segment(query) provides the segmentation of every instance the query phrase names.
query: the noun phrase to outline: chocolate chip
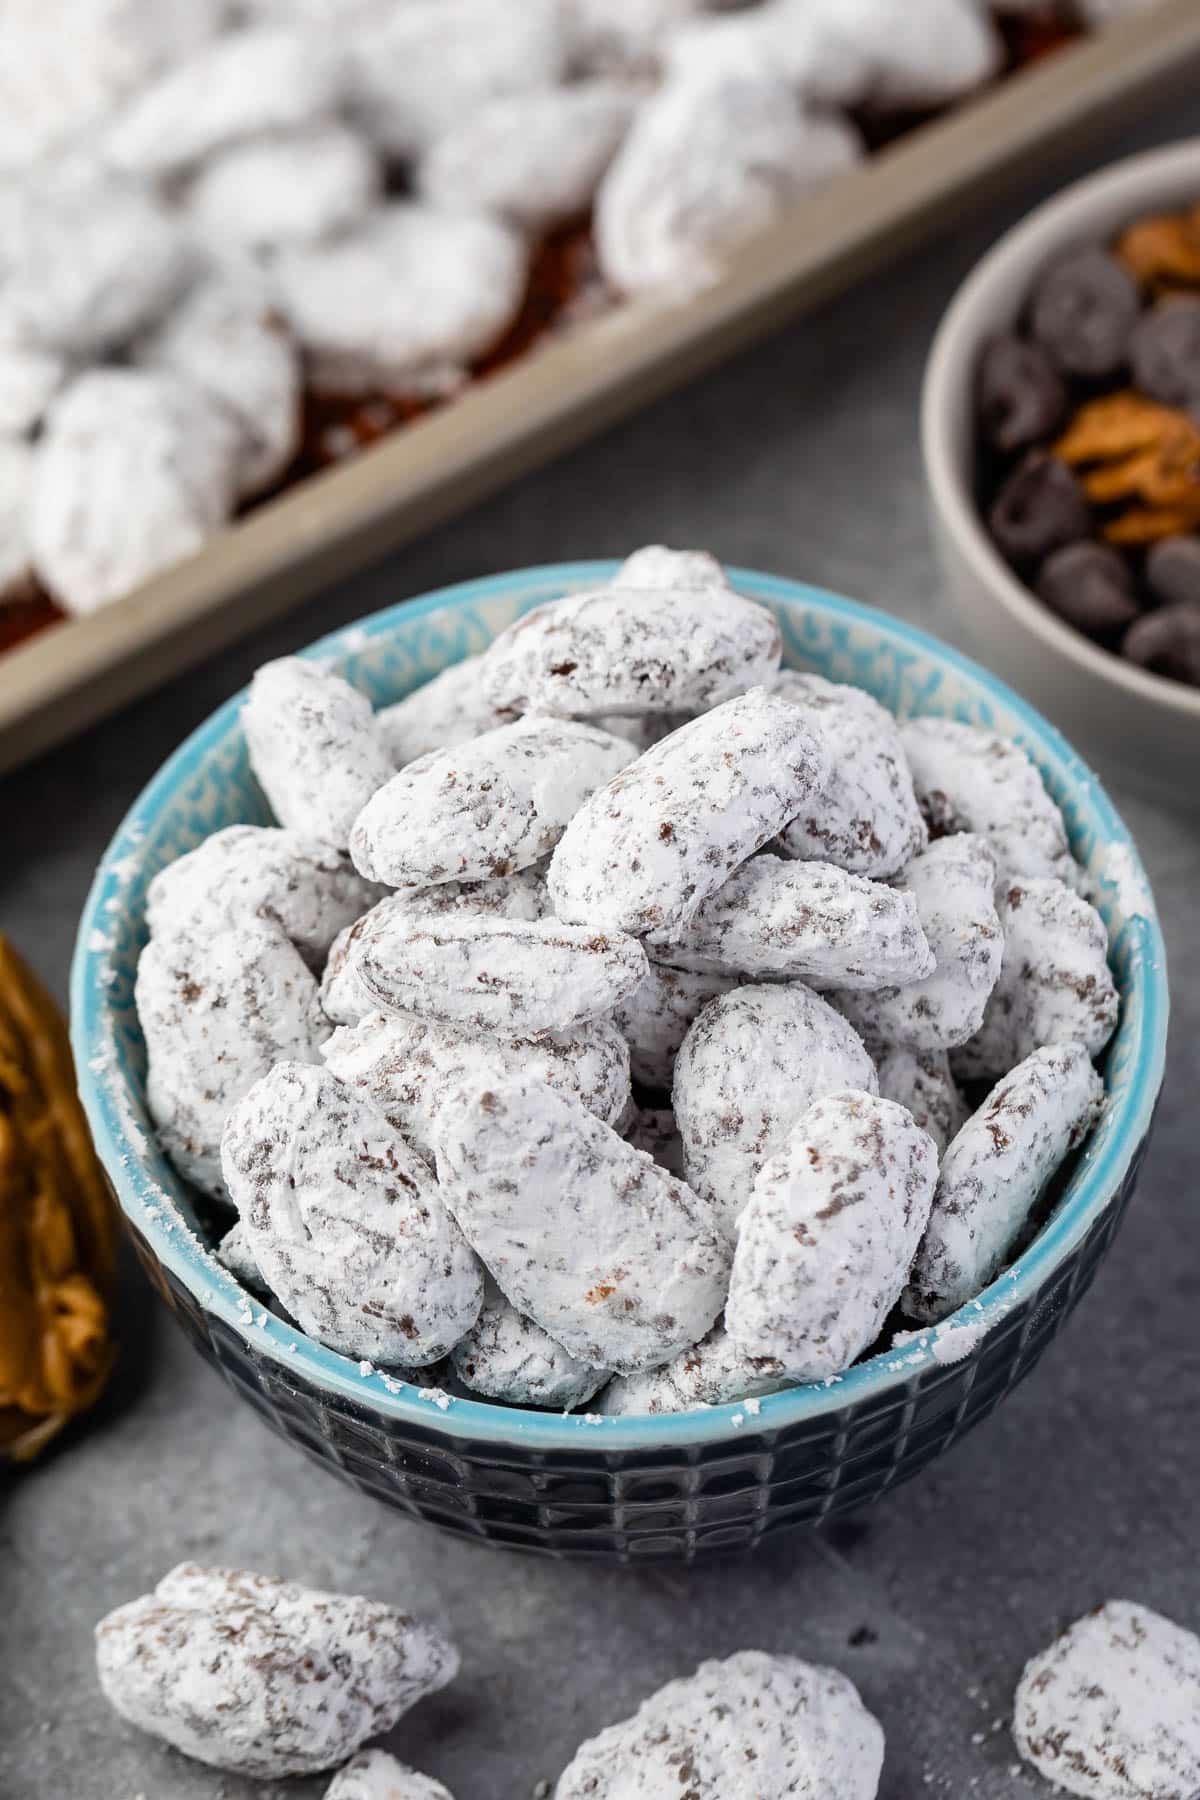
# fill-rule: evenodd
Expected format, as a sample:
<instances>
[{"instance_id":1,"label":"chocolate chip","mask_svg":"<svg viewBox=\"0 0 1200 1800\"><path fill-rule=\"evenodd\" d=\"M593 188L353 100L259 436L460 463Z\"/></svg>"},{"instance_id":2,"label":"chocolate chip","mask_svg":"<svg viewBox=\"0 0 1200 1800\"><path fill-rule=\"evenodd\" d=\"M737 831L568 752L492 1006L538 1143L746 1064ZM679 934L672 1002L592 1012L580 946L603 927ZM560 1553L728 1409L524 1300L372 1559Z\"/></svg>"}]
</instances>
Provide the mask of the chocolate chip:
<instances>
[{"instance_id":1,"label":"chocolate chip","mask_svg":"<svg viewBox=\"0 0 1200 1800\"><path fill-rule=\"evenodd\" d=\"M1159 299L1138 321L1130 337L1129 353L1133 375L1139 388L1153 398L1167 405L1178 406L1200 399L1200 295L1174 294Z\"/></svg>"},{"instance_id":2,"label":"chocolate chip","mask_svg":"<svg viewBox=\"0 0 1200 1800\"><path fill-rule=\"evenodd\" d=\"M1040 346L1007 334L990 339L984 348L978 371L977 398L980 421L990 443L1003 453L1023 449L1054 434L1064 420L1067 407L1067 389L1046 352Z\"/></svg>"},{"instance_id":3,"label":"chocolate chip","mask_svg":"<svg viewBox=\"0 0 1200 1800\"><path fill-rule=\"evenodd\" d=\"M1116 259L1098 247L1088 247L1070 253L1053 264L1041 279L1033 298L1031 316L1032 335L1046 350L1059 370L1068 375L1093 378L1114 374L1126 360L1131 332L1139 313L1139 293L1135 281Z\"/></svg>"},{"instance_id":4,"label":"chocolate chip","mask_svg":"<svg viewBox=\"0 0 1200 1800\"><path fill-rule=\"evenodd\" d=\"M1192 604L1200 606L1200 537L1192 535L1165 538L1152 547L1147 557L1145 571L1148 584L1157 598L1168 605Z\"/></svg>"},{"instance_id":5,"label":"chocolate chip","mask_svg":"<svg viewBox=\"0 0 1200 1800\"><path fill-rule=\"evenodd\" d=\"M1030 451L997 496L989 516L990 529L1001 551L1016 564L1035 564L1063 546L1088 537L1092 524L1091 512L1079 482L1065 464L1042 450Z\"/></svg>"},{"instance_id":6,"label":"chocolate chip","mask_svg":"<svg viewBox=\"0 0 1200 1800\"><path fill-rule=\"evenodd\" d=\"M1122 655L1143 668L1200 687L1200 606L1178 604L1147 613L1131 626L1122 643Z\"/></svg>"},{"instance_id":7,"label":"chocolate chip","mask_svg":"<svg viewBox=\"0 0 1200 1800\"><path fill-rule=\"evenodd\" d=\"M1082 541L1058 549L1044 562L1037 579L1036 590L1048 608L1069 624L1099 641L1114 641L1140 615L1130 568L1118 551L1100 542Z\"/></svg>"}]
</instances>

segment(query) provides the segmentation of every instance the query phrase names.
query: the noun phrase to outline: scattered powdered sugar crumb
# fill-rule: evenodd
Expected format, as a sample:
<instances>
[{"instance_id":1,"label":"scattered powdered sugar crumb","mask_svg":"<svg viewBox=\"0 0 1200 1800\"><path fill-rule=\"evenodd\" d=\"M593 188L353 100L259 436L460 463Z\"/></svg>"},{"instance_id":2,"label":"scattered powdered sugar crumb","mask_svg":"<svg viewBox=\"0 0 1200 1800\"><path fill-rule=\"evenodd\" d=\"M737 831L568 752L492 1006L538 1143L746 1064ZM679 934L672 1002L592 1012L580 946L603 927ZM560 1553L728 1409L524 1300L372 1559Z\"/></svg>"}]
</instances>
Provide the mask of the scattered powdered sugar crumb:
<instances>
[{"instance_id":1,"label":"scattered powdered sugar crumb","mask_svg":"<svg viewBox=\"0 0 1200 1800\"><path fill-rule=\"evenodd\" d=\"M130 854L113 860L107 864L107 872L113 876L120 882L124 883L133 879L141 868L140 859L134 855Z\"/></svg>"},{"instance_id":2,"label":"scattered powdered sugar crumb","mask_svg":"<svg viewBox=\"0 0 1200 1800\"><path fill-rule=\"evenodd\" d=\"M743 1412L739 1411L731 1416L730 1423L734 1429L739 1429L745 1422L745 1416Z\"/></svg>"},{"instance_id":3,"label":"scattered powdered sugar crumb","mask_svg":"<svg viewBox=\"0 0 1200 1800\"><path fill-rule=\"evenodd\" d=\"M381 1369L378 1373L381 1382L387 1392L396 1395L402 1392L405 1384Z\"/></svg>"},{"instance_id":4,"label":"scattered powdered sugar crumb","mask_svg":"<svg viewBox=\"0 0 1200 1800\"><path fill-rule=\"evenodd\" d=\"M600 1425L604 1423L604 1415L588 1413L580 1416L580 1423L585 1425L594 1426Z\"/></svg>"},{"instance_id":5,"label":"scattered powdered sugar crumb","mask_svg":"<svg viewBox=\"0 0 1200 1800\"><path fill-rule=\"evenodd\" d=\"M752 1396L745 1399L744 1403L744 1409L747 1414L757 1417L761 1411L761 1398Z\"/></svg>"},{"instance_id":6,"label":"scattered powdered sugar crumb","mask_svg":"<svg viewBox=\"0 0 1200 1800\"><path fill-rule=\"evenodd\" d=\"M1126 918L1153 918L1155 911L1153 897L1147 880L1131 847L1124 843L1112 843L1104 850L1096 867L1097 880L1104 886L1114 889L1117 907Z\"/></svg>"},{"instance_id":7,"label":"scattered powdered sugar crumb","mask_svg":"<svg viewBox=\"0 0 1200 1800\"><path fill-rule=\"evenodd\" d=\"M370 639L368 632L361 626L353 626L343 631L340 637L339 642L342 649L346 654L359 654L368 646Z\"/></svg>"},{"instance_id":8,"label":"scattered powdered sugar crumb","mask_svg":"<svg viewBox=\"0 0 1200 1800\"><path fill-rule=\"evenodd\" d=\"M91 955L104 955L112 949L112 939L98 928L93 928L88 939L88 950Z\"/></svg>"},{"instance_id":9,"label":"scattered powdered sugar crumb","mask_svg":"<svg viewBox=\"0 0 1200 1800\"><path fill-rule=\"evenodd\" d=\"M262 1311L259 1315L256 1322L261 1329L266 1329L270 1321L270 1316L266 1311Z\"/></svg>"},{"instance_id":10,"label":"scattered powdered sugar crumb","mask_svg":"<svg viewBox=\"0 0 1200 1800\"><path fill-rule=\"evenodd\" d=\"M939 1364L948 1365L962 1360L973 1352L983 1340L988 1330L987 1322L981 1319L974 1322L962 1323L939 1329L933 1336L932 1350L934 1358Z\"/></svg>"},{"instance_id":11,"label":"scattered powdered sugar crumb","mask_svg":"<svg viewBox=\"0 0 1200 1800\"><path fill-rule=\"evenodd\" d=\"M357 1368L360 1375L365 1378L369 1377L375 1373L374 1364L368 1360L363 1359L358 1362Z\"/></svg>"},{"instance_id":12,"label":"scattered powdered sugar crumb","mask_svg":"<svg viewBox=\"0 0 1200 1800\"><path fill-rule=\"evenodd\" d=\"M433 1387L418 1389L418 1398L434 1405L443 1412L448 1411L453 1403L453 1398L440 1388Z\"/></svg>"}]
</instances>

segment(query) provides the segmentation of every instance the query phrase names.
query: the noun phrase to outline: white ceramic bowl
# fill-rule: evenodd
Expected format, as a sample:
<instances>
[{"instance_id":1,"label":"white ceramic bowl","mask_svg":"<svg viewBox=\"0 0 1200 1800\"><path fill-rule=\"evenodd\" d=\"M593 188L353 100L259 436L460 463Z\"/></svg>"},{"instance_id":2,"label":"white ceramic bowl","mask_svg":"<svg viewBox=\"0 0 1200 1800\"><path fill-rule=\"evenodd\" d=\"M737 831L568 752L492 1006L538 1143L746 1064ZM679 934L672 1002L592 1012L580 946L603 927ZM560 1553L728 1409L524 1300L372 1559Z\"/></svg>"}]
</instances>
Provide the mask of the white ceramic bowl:
<instances>
[{"instance_id":1,"label":"white ceramic bowl","mask_svg":"<svg viewBox=\"0 0 1200 1800\"><path fill-rule=\"evenodd\" d=\"M938 328L926 369L921 408L921 442L935 537L951 599L986 662L1034 702L1103 766L1175 785L1175 793L1185 792L1180 777L1200 746L1200 691L1144 670L1099 647L1051 613L1010 569L989 539L973 494L975 427L972 396L981 344L992 333L1013 328L1039 271L1060 252L1076 244L1111 238L1124 225L1146 213L1179 209L1200 201L1200 137L1177 145L1124 160L1066 189L1001 238L960 288Z\"/></svg>"}]
</instances>

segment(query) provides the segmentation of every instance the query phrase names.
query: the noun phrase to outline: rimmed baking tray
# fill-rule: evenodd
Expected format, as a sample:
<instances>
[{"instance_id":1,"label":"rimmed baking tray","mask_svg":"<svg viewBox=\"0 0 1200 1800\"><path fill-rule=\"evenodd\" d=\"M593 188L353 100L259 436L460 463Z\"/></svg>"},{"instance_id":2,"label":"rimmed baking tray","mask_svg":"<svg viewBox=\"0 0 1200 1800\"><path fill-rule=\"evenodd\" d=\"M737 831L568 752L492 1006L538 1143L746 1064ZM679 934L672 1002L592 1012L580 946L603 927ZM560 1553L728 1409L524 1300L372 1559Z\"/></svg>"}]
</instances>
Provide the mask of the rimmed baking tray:
<instances>
[{"instance_id":1,"label":"rimmed baking tray","mask_svg":"<svg viewBox=\"0 0 1200 1800\"><path fill-rule=\"evenodd\" d=\"M0 655L0 772L27 760L343 575L368 563L717 362L797 312L825 300L996 193L1036 152L1078 146L1158 100L1193 90L1200 65L1199 0L1160 0L1158 5L1092 39L1061 49L932 123L920 127L804 199L778 225L739 250L735 266L715 285L681 305L625 304L547 343L337 468L309 478L224 531L196 555L92 616L54 625Z\"/></svg>"}]
</instances>

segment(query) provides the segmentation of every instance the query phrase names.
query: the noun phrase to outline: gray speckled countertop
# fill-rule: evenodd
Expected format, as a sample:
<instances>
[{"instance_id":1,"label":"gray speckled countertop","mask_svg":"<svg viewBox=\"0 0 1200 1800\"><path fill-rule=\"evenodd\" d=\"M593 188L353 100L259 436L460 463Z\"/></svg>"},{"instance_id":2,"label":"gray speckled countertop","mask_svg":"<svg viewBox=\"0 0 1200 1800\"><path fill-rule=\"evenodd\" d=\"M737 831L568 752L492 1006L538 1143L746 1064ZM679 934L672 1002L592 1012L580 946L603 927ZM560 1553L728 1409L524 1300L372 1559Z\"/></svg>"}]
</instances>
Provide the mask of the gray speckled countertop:
<instances>
[{"instance_id":1,"label":"gray speckled countertop","mask_svg":"<svg viewBox=\"0 0 1200 1800\"><path fill-rule=\"evenodd\" d=\"M1200 1074L1200 977L1195 950L1200 849L1196 824L1157 797L1133 794L1121 768L1105 772L1140 841L1155 887L1172 957L1174 1014L1169 1076L1138 1199L1094 1290L1030 1380L958 1448L872 1511L813 1536L774 1543L757 1561L696 1570L609 1571L509 1557L441 1535L344 1489L267 1432L193 1353L136 1277L129 1282L122 1375L94 1423L41 1465L0 1483L0 1795L5 1800L226 1800L320 1793L321 1783L252 1786L187 1763L117 1722L96 1691L89 1645L93 1621L185 1556L239 1563L401 1602L442 1622L463 1648L461 1681L403 1721L393 1747L466 1800L525 1800L561 1770L578 1741L705 1656L757 1645L835 1662L853 1676L889 1733L882 1799L995 1800L1050 1791L1016 1766L1006 1719L1020 1664L1065 1621L1111 1594L1140 1600L1200 1628L1195 1494L1200 1487L1200 1217L1195 1204L1196 1097ZM490 569L623 552L647 540L706 545L729 561L813 579L960 638L939 594L925 522L915 423L921 364L939 312L975 257L1039 190L1032 174L1026 194L864 289L355 580L3 784L0 922L62 995L77 912L98 854L137 789L176 741L264 661L383 604ZM1113 154L1200 128L1195 104L1111 144Z\"/></svg>"}]
</instances>

